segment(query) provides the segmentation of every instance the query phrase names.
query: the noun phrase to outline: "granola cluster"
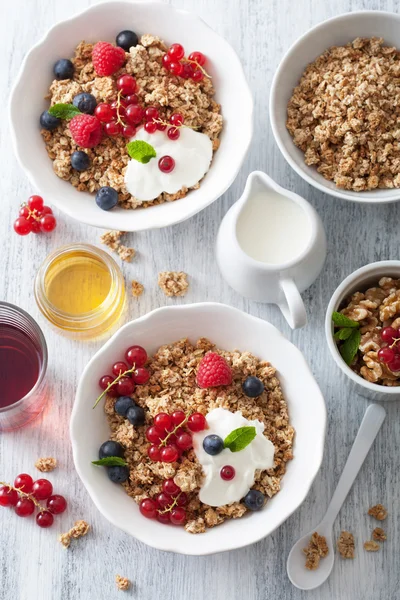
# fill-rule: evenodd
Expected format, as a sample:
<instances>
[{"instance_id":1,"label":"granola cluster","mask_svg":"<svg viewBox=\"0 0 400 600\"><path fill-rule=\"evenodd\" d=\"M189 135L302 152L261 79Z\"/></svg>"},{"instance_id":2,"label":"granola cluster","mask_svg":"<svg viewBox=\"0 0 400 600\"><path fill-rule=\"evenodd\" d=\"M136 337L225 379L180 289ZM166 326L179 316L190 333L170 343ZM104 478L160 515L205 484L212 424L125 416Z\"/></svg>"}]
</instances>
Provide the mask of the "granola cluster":
<instances>
[{"instance_id":1,"label":"granola cluster","mask_svg":"<svg viewBox=\"0 0 400 600\"><path fill-rule=\"evenodd\" d=\"M332 181L340 188L357 192L379 188L400 188L400 129L398 119L398 106L400 99L400 53L396 48L384 46L381 38L358 38L347 45L329 48L306 68L298 85L294 90L287 109L287 127L296 146L304 152L306 165L315 165L318 172L326 179Z\"/></svg>"},{"instance_id":2,"label":"granola cluster","mask_svg":"<svg viewBox=\"0 0 400 600\"><path fill-rule=\"evenodd\" d=\"M353 559L355 555L355 543L353 534L349 531L343 530L340 535L337 541L337 548L342 558L349 559Z\"/></svg>"},{"instance_id":3,"label":"granola cluster","mask_svg":"<svg viewBox=\"0 0 400 600\"><path fill-rule=\"evenodd\" d=\"M116 575L115 579L118 590L125 591L129 589L131 584L129 579L125 577L118 575Z\"/></svg>"},{"instance_id":4,"label":"granola cluster","mask_svg":"<svg viewBox=\"0 0 400 600\"><path fill-rule=\"evenodd\" d=\"M361 339L357 353L351 365L352 369L367 381L386 386L400 386L400 372L392 372L387 365L378 360L378 352L384 344L381 338L381 330L386 327L400 328L400 280L384 277L379 280L377 287L372 287L363 292L356 292L344 302L344 306L340 312L360 325Z\"/></svg>"},{"instance_id":5,"label":"granola cluster","mask_svg":"<svg viewBox=\"0 0 400 600\"><path fill-rule=\"evenodd\" d=\"M60 535L59 538L60 543L67 549L70 545L72 539L78 539L86 535L90 529L90 525L86 521L82 520L78 520L71 529L67 532Z\"/></svg>"},{"instance_id":6,"label":"granola cluster","mask_svg":"<svg viewBox=\"0 0 400 600\"><path fill-rule=\"evenodd\" d=\"M275 447L274 467L270 470L256 471L255 487L269 499L279 491L281 479L285 472L287 461L291 460L294 430L289 421L288 410L275 369L270 363L260 360L248 352L233 351L229 352L217 349L209 340L202 338L194 344L185 339L160 347L147 365L151 375L148 383L137 387L135 391L135 402L146 410L146 425L134 428L127 420L114 412L115 398L106 397L105 410L111 431L111 438L124 446L124 455L130 470L130 478L123 485L127 493L138 503L146 497L153 497L161 492L162 480L172 477L177 485L190 496L187 508L188 520L184 529L191 533L200 533L229 519L243 516L248 511L243 503L238 502L215 508L201 503L197 495L203 479L202 468L192 448L181 463L168 463L152 462L147 455L148 443L145 437L145 430L154 416L161 411L170 413L176 410L182 410L186 413L199 412L206 414L214 408L221 407L234 412L240 410L245 418L259 420L265 424L265 434ZM233 372L233 381L231 385L220 388L199 389L195 382L197 367L204 355L211 350L216 351L226 359ZM249 375L257 376L264 382L265 390L261 396L254 399L243 396L242 381Z\"/></svg>"},{"instance_id":7,"label":"granola cluster","mask_svg":"<svg viewBox=\"0 0 400 600\"><path fill-rule=\"evenodd\" d=\"M306 556L306 561L305 565L306 569L311 570L315 570L319 567L320 559L325 557L329 554L329 549L325 537L314 532L310 539L307 547L303 549L303 552Z\"/></svg>"},{"instance_id":8,"label":"granola cluster","mask_svg":"<svg viewBox=\"0 0 400 600\"><path fill-rule=\"evenodd\" d=\"M184 296L189 286L187 279L187 274L181 271L181 272L166 271L164 272L160 272L158 276L158 284L160 288L164 293L168 297L180 296Z\"/></svg>"},{"instance_id":9,"label":"granola cluster","mask_svg":"<svg viewBox=\"0 0 400 600\"><path fill-rule=\"evenodd\" d=\"M137 46L131 48L124 66L111 77L100 77L95 74L91 58L93 44L82 41L77 47L72 61L76 69L72 80L54 80L50 86L47 97L52 105L56 103L70 103L77 94L84 92L92 93L98 102L110 102L117 97L116 80L121 73L131 73L137 80L139 101L144 107L151 106L158 107L162 120L168 120L172 113L178 112L184 116L185 124L209 136L212 141L214 151L219 147L219 135L222 129L222 118L219 105L214 100L214 89L210 78L205 77L200 83L174 76L162 67L162 57L167 49L163 41L155 36L144 34ZM124 175L129 159L126 149L126 139L120 136L114 138L106 137L94 148L85 150L90 157L91 165L87 170L79 172L71 168L70 155L78 148L71 136L67 121L63 121L54 131L41 130L49 157L53 162L54 171L61 178L69 182L80 191L94 192L103 186L110 186L117 190L122 208L131 209L174 201L187 195L188 189L183 188L175 194L162 193L158 198L150 202L141 203L128 193L124 183Z\"/></svg>"},{"instance_id":10,"label":"granola cluster","mask_svg":"<svg viewBox=\"0 0 400 600\"><path fill-rule=\"evenodd\" d=\"M35 462L35 466L39 471L44 472L50 472L54 470L57 466L57 461L58 460L53 457L49 457L45 458L40 458Z\"/></svg>"}]
</instances>

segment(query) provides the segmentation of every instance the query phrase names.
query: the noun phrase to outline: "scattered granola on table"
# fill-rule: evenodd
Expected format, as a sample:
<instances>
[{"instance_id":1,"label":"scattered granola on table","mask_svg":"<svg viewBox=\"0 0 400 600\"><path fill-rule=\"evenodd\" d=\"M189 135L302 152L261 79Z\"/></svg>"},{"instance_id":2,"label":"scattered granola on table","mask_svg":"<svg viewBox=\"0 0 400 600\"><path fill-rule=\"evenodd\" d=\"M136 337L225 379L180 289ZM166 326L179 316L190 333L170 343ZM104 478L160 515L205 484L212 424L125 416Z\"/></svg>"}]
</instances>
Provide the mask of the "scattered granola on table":
<instances>
[{"instance_id":1,"label":"scattered granola on table","mask_svg":"<svg viewBox=\"0 0 400 600\"><path fill-rule=\"evenodd\" d=\"M315 570L319 567L320 559L325 557L329 554L329 549L325 537L320 535L316 532L314 532L311 537L307 547L303 549L306 559L305 567L309 570Z\"/></svg>"},{"instance_id":2,"label":"scattered granola on table","mask_svg":"<svg viewBox=\"0 0 400 600\"><path fill-rule=\"evenodd\" d=\"M38 459L35 463L35 466L39 471L44 472L50 472L54 470L57 466L57 461L56 459L52 457L47 457L49 458L42 458Z\"/></svg>"},{"instance_id":3,"label":"scattered granola on table","mask_svg":"<svg viewBox=\"0 0 400 600\"><path fill-rule=\"evenodd\" d=\"M380 521L385 520L387 516L387 510L382 504L378 504L376 505L371 507L368 511L368 515L369 515Z\"/></svg>"},{"instance_id":4,"label":"scattered granola on table","mask_svg":"<svg viewBox=\"0 0 400 600\"><path fill-rule=\"evenodd\" d=\"M182 272L165 271L167 272L160 272L158 276L158 284L161 289L167 297L184 296L189 286L187 279L187 274L181 271Z\"/></svg>"},{"instance_id":5,"label":"scattered granola on table","mask_svg":"<svg viewBox=\"0 0 400 600\"><path fill-rule=\"evenodd\" d=\"M77 539L86 535L90 528L89 524L83 520L78 520L71 529L67 532L60 535L59 538L60 543L66 548L69 548L72 538Z\"/></svg>"},{"instance_id":6,"label":"scattered granola on table","mask_svg":"<svg viewBox=\"0 0 400 600\"><path fill-rule=\"evenodd\" d=\"M379 551L380 547L380 544L375 541L371 540L367 540L369 541L364 542L364 549L369 552L375 552Z\"/></svg>"},{"instance_id":7,"label":"scattered granola on table","mask_svg":"<svg viewBox=\"0 0 400 600\"><path fill-rule=\"evenodd\" d=\"M128 232L120 231L108 231L101 235L100 237L100 241L113 251L117 252L117 253L121 259L127 262L130 262L137 252L132 248L127 247L121 243L121 237L125 235Z\"/></svg>"},{"instance_id":8,"label":"scattered granola on table","mask_svg":"<svg viewBox=\"0 0 400 600\"><path fill-rule=\"evenodd\" d=\"M376 541L381 542L385 541L387 538L386 532L381 528L379 527L377 527L373 530L372 535L372 539Z\"/></svg>"},{"instance_id":9,"label":"scattered granola on table","mask_svg":"<svg viewBox=\"0 0 400 600\"><path fill-rule=\"evenodd\" d=\"M354 293L342 303L339 313L333 313L332 318L336 328L334 336L337 342L340 353L347 364L359 375L371 383L392 387L400 385L400 279L394 279L390 277L382 277L375 286Z\"/></svg>"},{"instance_id":10,"label":"scattered granola on table","mask_svg":"<svg viewBox=\"0 0 400 600\"><path fill-rule=\"evenodd\" d=\"M140 297L143 293L144 289L144 287L140 282L133 280L132 279L131 286L131 290L132 296L136 297L136 298Z\"/></svg>"},{"instance_id":11,"label":"scattered granola on table","mask_svg":"<svg viewBox=\"0 0 400 600\"><path fill-rule=\"evenodd\" d=\"M340 554L343 558L348 559L353 559L355 555L355 545L354 538L353 534L347 531L341 531L340 535L337 542L337 547Z\"/></svg>"},{"instance_id":12,"label":"scattered granola on table","mask_svg":"<svg viewBox=\"0 0 400 600\"><path fill-rule=\"evenodd\" d=\"M116 575L115 579L116 583L118 589L124 591L128 590L131 584L130 585L130 581L128 578L120 576L121 575Z\"/></svg>"},{"instance_id":13,"label":"scattered granola on table","mask_svg":"<svg viewBox=\"0 0 400 600\"><path fill-rule=\"evenodd\" d=\"M100 447L98 465L107 465L109 479L120 484L139 506L142 515L162 522L183 525L188 533L201 533L231 518L239 518L249 511L260 510L280 489L281 480L286 470L286 463L293 458L292 449L294 430L290 424L287 405L274 367L248 352L220 350L206 338L200 338L195 344L186 339L162 346L149 358L144 348L133 346L125 351L125 361L136 369L133 375L137 385L130 396L115 397L105 394L104 408L111 431L110 438ZM108 456L111 463L101 459ZM104 397L103 391L96 403ZM141 383L135 379L139 374Z\"/></svg>"},{"instance_id":14,"label":"scattered granola on table","mask_svg":"<svg viewBox=\"0 0 400 600\"><path fill-rule=\"evenodd\" d=\"M383 45L383 40L376 38L358 38L344 46L334 46L328 49L306 68L288 104L287 113L287 128L296 146L304 152L305 163L310 166L315 165L317 171L326 179L335 183L338 188L357 192L379 188L400 188L400 130L398 120L398 105L400 98L400 88L398 82L400 74L400 52L396 48Z\"/></svg>"}]
</instances>

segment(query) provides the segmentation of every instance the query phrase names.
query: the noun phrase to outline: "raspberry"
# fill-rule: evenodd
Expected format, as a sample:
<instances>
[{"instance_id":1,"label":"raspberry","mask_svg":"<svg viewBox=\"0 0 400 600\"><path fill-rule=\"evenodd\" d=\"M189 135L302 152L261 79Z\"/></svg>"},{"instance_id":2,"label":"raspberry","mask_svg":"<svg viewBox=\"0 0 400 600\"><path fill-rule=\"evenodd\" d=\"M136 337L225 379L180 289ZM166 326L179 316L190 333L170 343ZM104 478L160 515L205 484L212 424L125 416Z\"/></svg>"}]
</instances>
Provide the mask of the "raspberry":
<instances>
[{"instance_id":1,"label":"raspberry","mask_svg":"<svg viewBox=\"0 0 400 600\"><path fill-rule=\"evenodd\" d=\"M108 76L113 74L122 67L126 59L125 51L120 47L116 47L109 43L100 41L95 44L92 51L92 60L95 72L100 76Z\"/></svg>"},{"instance_id":2,"label":"raspberry","mask_svg":"<svg viewBox=\"0 0 400 600\"><path fill-rule=\"evenodd\" d=\"M201 388L217 387L224 385L230 385L232 381L232 372L226 360L221 356L213 352L209 352L204 356L199 365L196 379L197 385Z\"/></svg>"},{"instance_id":3,"label":"raspberry","mask_svg":"<svg viewBox=\"0 0 400 600\"><path fill-rule=\"evenodd\" d=\"M86 148L91 148L97 145L101 141L102 135L102 130L100 121L95 116L86 114L79 114L72 118L69 124L71 134L75 142L80 146Z\"/></svg>"}]
</instances>

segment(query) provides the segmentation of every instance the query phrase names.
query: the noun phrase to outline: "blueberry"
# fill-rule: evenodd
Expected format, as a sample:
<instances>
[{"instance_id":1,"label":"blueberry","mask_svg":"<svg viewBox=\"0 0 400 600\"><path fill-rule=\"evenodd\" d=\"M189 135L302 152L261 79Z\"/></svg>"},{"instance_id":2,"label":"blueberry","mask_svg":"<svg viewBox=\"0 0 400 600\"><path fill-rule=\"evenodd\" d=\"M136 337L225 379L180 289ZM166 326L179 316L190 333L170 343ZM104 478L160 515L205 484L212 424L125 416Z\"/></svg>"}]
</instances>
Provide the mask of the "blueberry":
<instances>
[{"instance_id":1,"label":"blueberry","mask_svg":"<svg viewBox=\"0 0 400 600\"><path fill-rule=\"evenodd\" d=\"M124 30L119 33L116 38L116 45L122 48L126 51L129 51L130 47L138 45L138 36L133 31L129 30Z\"/></svg>"},{"instance_id":2,"label":"blueberry","mask_svg":"<svg viewBox=\"0 0 400 600\"><path fill-rule=\"evenodd\" d=\"M254 376L249 376L244 382L242 386L243 393L247 396L253 398L260 396L264 391L264 385L262 381L258 378Z\"/></svg>"},{"instance_id":3,"label":"blueberry","mask_svg":"<svg viewBox=\"0 0 400 600\"><path fill-rule=\"evenodd\" d=\"M217 455L222 451L224 447L224 443L221 437L214 434L212 434L205 437L203 441L203 447L206 453L212 455Z\"/></svg>"},{"instance_id":4,"label":"blueberry","mask_svg":"<svg viewBox=\"0 0 400 600\"><path fill-rule=\"evenodd\" d=\"M78 171L84 171L88 169L90 165L90 159L88 155L83 151L76 151L72 153L71 158L71 167Z\"/></svg>"},{"instance_id":5,"label":"blueberry","mask_svg":"<svg viewBox=\"0 0 400 600\"><path fill-rule=\"evenodd\" d=\"M244 503L247 508L252 511L256 511L261 509L265 503L265 496L260 491L253 489L248 492L244 498Z\"/></svg>"},{"instance_id":6,"label":"blueberry","mask_svg":"<svg viewBox=\"0 0 400 600\"><path fill-rule=\"evenodd\" d=\"M116 413L121 416L126 417L127 412L129 408L130 408L136 405L135 404L133 400L128 396L120 396L115 403L114 408Z\"/></svg>"},{"instance_id":7,"label":"blueberry","mask_svg":"<svg viewBox=\"0 0 400 600\"><path fill-rule=\"evenodd\" d=\"M74 71L74 66L72 62L68 59L59 59L54 66L54 73L55 77L59 80L70 79L73 77Z\"/></svg>"},{"instance_id":8,"label":"blueberry","mask_svg":"<svg viewBox=\"0 0 400 600\"><path fill-rule=\"evenodd\" d=\"M88 114L93 114L97 104L96 98L92 94L88 93L81 93L76 95L73 99L73 105L77 108L83 113Z\"/></svg>"},{"instance_id":9,"label":"blueberry","mask_svg":"<svg viewBox=\"0 0 400 600\"><path fill-rule=\"evenodd\" d=\"M114 467L109 467L107 471L108 472L108 476L111 481L115 483L120 483L120 484L126 481L129 477L129 470L127 466L112 466Z\"/></svg>"},{"instance_id":10,"label":"blueberry","mask_svg":"<svg viewBox=\"0 0 400 600\"><path fill-rule=\"evenodd\" d=\"M122 457L124 452L122 445L117 442L109 440L109 441L104 442L101 446L99 450L99 458L101 459L107 457L115 456Z\"/></svg>"},{"instance_id":11,"label":"blueberry","mask_svg":"<svg viewBox=\"0 0 400 600\"><path fill-rule=\"evenodd\" d=\"M118 194L116 190L108 186L104 186L99 189L96 194L95 199L96 202L99 207L104 210L109 210L113 208L117 205L118 201Z\"/></svg>"},{"instance_id":12,"label":"blueberry","mask_svg":"<svg viewBox=\"0 0 400 600\"><path fill-rule=\"evenodd\" d=\"M132 425L137 426L143 425L145 421L145 414L144 410L140 406L134 405L134 406L129 408L126 413L126 417Z\"/></svg>"},{"instance_id":13,"label":"blueberry","mask_svg":"<svg viewBox=\"0 0 400 600\"><path fill-rule=\"evenodd\" d=\"M61 122L62 121L58 118L52 115L47 111L44 111L40 116L40 123L41 127L45 129L50 131L55 129Z\"/></svg>"}]
</instances>

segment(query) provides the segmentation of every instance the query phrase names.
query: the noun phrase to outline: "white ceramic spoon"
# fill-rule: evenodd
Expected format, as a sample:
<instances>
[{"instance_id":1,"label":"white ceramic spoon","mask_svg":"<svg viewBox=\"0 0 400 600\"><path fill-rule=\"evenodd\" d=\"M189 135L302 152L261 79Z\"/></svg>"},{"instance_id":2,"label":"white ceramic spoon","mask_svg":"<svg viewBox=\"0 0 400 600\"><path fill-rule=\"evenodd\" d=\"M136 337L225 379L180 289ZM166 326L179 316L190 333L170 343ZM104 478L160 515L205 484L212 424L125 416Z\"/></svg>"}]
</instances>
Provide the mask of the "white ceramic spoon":
<instances>
[{"instance_id":1,"label":"white ceramic spoon","mask_svg":"<svg viewBox=\"0 0 400 600\"><path fill-rule=\"evenodd\" d=\"M324 517L318 525L300 539L291 549L287 562L287 570L288 576L293 585L302 590L311 590L321 585L329 576L333 567L335 554L332 539L333 524L345 500L386 416L384 408L377 404L372 404L367 409L334 494ZM305 556L301 549L306 547L314 530L326 537L329 553L326 557L321 559L317 570L312 571L305 568Z\"/></svg>"}]
</instances>

